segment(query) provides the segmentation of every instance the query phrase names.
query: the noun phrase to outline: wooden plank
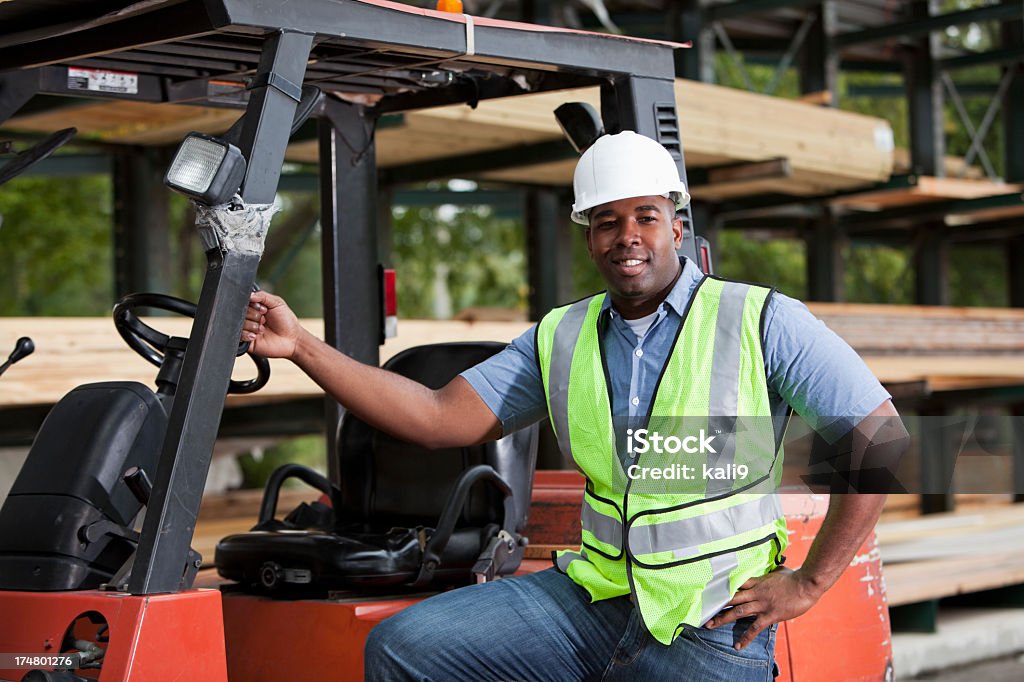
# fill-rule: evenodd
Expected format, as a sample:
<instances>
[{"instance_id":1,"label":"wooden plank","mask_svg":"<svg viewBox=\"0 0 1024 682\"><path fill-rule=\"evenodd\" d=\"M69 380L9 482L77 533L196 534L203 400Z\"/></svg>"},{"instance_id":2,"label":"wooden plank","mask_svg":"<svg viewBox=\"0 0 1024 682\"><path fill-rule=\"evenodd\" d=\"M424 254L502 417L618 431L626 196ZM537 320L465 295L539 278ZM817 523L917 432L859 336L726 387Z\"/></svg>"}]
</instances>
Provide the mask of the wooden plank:
<instances>
[{"instance_id":1,"label":"wooden plank","mask_svg":"<svg viewBox=\"0 0 1024 682\"><path fill-rule=\"evenodd\" d=\"M906 520L882 521L876 526L876 533L881 547L896 547L902 544L917 542L925 538L939 538L944 541L957 536L968 536L989 530L1024 526L1024 506L1007 504L1002 506L984 508L962 509L952 512L928 515ZM956 553L956 548L946 548L949 553Z\"/></svg>"},{"instance_id":2,"label":"wooden plank","mask_svg":"<svg viewBox=\"0 0 1024 682\"><path fill-rule=\"evenodd\" d=\"M876 211L892 207L932 203L943 201L965 199L973 199L1024 191L1024 185L990 181L985 179L973 179L941 178L929 176L919 176L916 186L905 188L865 193L838 198L830 202L833 206L857 210Z\"/></svg>"},{"instance_id":3,"label":"wooden plank","mask_svg":"<svg viewBox=\"0 0 1024 682\"><path fill-rule=\"evenodd\" d=\"M151 387L157 370L126 347L107 318L5 318L1 342L11 346L18 336L29 335L36 341L36 352L6 372L0 392L0 407L16 405L51 404L79 384L102 381L138 381ZM381 349L382 362L406 348L421 344L457 340L478 341L491 340L508 342L530 327L527 322L478 322L404 320L399 322L399 337L389 340ZM227 396L227 405L257 404L322 394L321 389L289 361L271 360L272 375L269 385L255 394ZM191 320L160 317L154 325L166 333L186 337L191 327ZM251 377L254 371L248 358L238 358L234 378ZM303 320L303 324L319 337L323 334L323 320Z\"/></svg>"},{"instance_id":4,"label":"wooden plank","mask_svg":"<svg viewBox=\"0 0 1024 682\"><path fill-rule=\"evenodd\" d=\"M1024 505L1006 505L969 508L910 520L882 522L877 525L876 532L883 561L889 606L896 606L1024 583L1024 534L1020 531L1024 520ZM974 496L976 500L1006 496Z\"/></svg>"},{"instance_id":5,"label":"wooden plank","mask_svg":"<svg viewBox=\"0 0 1024 682\"><path fill-rule=\"evenodd\" d=\"M141 102L121 101L72 106L52 111L14 117L3 125L6 129L44 133L72 126L78 128L80 135L123 144L164 145L178 143L190 130L214 134L224 132L240 115L239 110Z\"/></svg>"},{"instance_id":6,"label":"wooden plank","mask_svg":"<svg viewBox=\"0 0 1024 682\"><path fill-rule=\"evenodd\" d=\"M1001 552L1024 552L1024 536L1018 524L1007 527L993 527L985 523L948 528L944 528L945 532L922 532L921 536L896 543L886 543L881 546L881 554L884 561L888 564L911 562L965 556L989 556L995 547ZM917 521L923 523L929 519L925 517Z\"/></svg>"},{"instance_id":7,"label":"wooden plank","mask_svg":"<svg viewBox=\"0 0 1024 682\"><path fill-rule=\"evenodd\" d=\"M883 564L888 606L896 606L1024 583L1024 551L1001 552L997 550L986 555L937 559L933 560L891 565Z\"/></svg>"},{"instance_id":8,"label":"wooden plank","mask_svg":"<svg viewBox=\"0 0 1024 682\"><path fill-rule=\"evenodd\" d=\"M1024 217L1024 197L1022 197L1022 205L988 209L950 215L946 217L946 224L952 226L972 225L972 224L1006 220L1020 218Z\"/></svg>"},{"instance_id":9,"label":"wooden plank","mask_svg":"<svg viewBox=\"0 0 1024 682\"><path fill-rule=\"evenodd\" d=\"M786 177L792 174L792 168L787 158L778 158L763 161L742 163L708 169L708 184L710 185L749 181L761 179Z\"/></svg>"},{"instance_id":10,"label":"wooden plank","mask_svg":"<svg viewBox=\"0 0 1024 682\"><path fill-rule=\"evenodd\" d=\"M1007 308L940 306L846 303L831 303L809 302L808 306L814 314L824 319L830 315L849 317L859 316L865 318L885 317L891 319L898 319L910 316L935 320L948 320L965 321L995 319L1019 322L1024 321L1024 310Z\"/></svg>"},{"instance_id":11,"label":"wooden plank","mask_svg":"<svg viewBox=\"0 0 1024 682\"><path fill-rule=\"evenodd\" d=\"M817 106L831 106L833 102L833 95L831 91L825 90L803 94L795 100L802 103Z\"/></svg>"},{"instance_id":12,"label":"wooden plank","mask_svg":"<svg viewBox=\"0 0 1024 682\"><path fill-rule=\"evenodd\" d=\"M530 543L524 550L524 558L528 559L543 560L551 561L552 552L563 550L579 550L579 544L571 545L560 545L536 544Z\"/></svg>"}]
</instances>

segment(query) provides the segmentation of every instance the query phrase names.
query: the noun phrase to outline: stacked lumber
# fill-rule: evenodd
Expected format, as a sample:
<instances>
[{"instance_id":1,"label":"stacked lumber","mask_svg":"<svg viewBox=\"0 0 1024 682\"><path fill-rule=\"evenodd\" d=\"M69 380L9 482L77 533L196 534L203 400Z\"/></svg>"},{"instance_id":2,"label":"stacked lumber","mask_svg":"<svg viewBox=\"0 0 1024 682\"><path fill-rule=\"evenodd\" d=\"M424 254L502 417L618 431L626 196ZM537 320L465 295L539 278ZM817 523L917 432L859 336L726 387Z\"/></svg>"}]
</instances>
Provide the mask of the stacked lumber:
<instances>
[{"instance_id":1,"label":"stacked lumber","mask_svg":"<svg viewBox=\"0 0 1024 682\"><path fill-rule=\"evenodd\" d=\"M676 80L675 93L686 162L689 167L713 167L772 161L776 163L746 172L739 170L708 177L710 182L693 188L692 194L699 199L716 200L761 193L783 193L808 196L869 185L889 178L893 167L892 129L884 119L688 80ZM407 164L563 139L552 111L566 101L586 101L599 108L599 89L587 88L484 101L474 110L462 104L404 113L398 125L381 126L376 137L379 168L385 169ZM73 125L86 137L124 144L174 144L190 129L210 133L223 132L237 116L237 111L174 105L116 101L68 106L59 111L20 115L5 123L5 129L42 133ZM525 157L521 166L479 173L479 178L570 186L575 160L536 163ZM310 141L292 144L287 155L291 161L316 162L317 142Z\"/></svg>"},{"instance_id":2,"label":"stacked lumber","mask_svg":"<svg viewBox=\"0 0 1024 682\"><path fill-rule=\"evenodd\" d=\"M922 382L927 392L1024 383L1024 310L812 303L808 307L856 349L883 384ZM0 347L12 347L17 336L30 335L36 341L37 352L5 373L0 394L0 407L53 403L77 385L95 381L134 380L151 386L156 370L124 345L108 318L6 318L4 328L9 334L0 338ZM399 335L381 347L381 362L413 345L459 340L494 340L508 342L528 329L529 321L440 321L404 320L399 323ZM228 405L264 403L321 395L320 388L288 361L271 360L272 378L267 387L255 394L228 396ZM155 325L171 335L187 336L192 322L184 319L162 318ZM243 357L236 364L236 379L252 376L251 362ZM323 321L312 319L302 321L315 334L322 335Z\"/></svg>"},{"instance_id":3,"label":"stacked lumber","mask_svg":"<svg viewBox=\"0 0 1024 682\"><path fill-rule=\"evenodd\" d=\"M886 522L906 521L921 518L922 495L909 494L890 494L887 499L882 512L881 521ZM953 507L959 513L982 513L989 509L1004 507L1013 503L1013 496L1009 494L992 494L958 493L953 495L954 501Z\"/></svg>"},{"instance_id":4,"label":"stacked lumber","mask_svg":"<svg viewBox=\"0 0 1024 682\"><path fill-rule=\"evenodd\" d=\"M860 353L872 372L891 388L895 384L916 384L915 394L926 394L944 391L1024 384L1024 311L1017 309L815 303L809 306L816 315Z\"/></svg>"},{"instance_id":5,"label":"stacked lumber","mask_svg":"<svg viewBox=\"0 0 1024 682\"><path fill-rule=\"evenodd\" d=\"M48 133L71 126L78 128L79 137L119 144L146 145L168 145L178 143L188 132L197 131L214 134L225 131L240 115L239 110L127 101L110 101L79 104L50 111L43 111L14 117L4 124L5 129L27 132Z\"/></svg>"},{"instance_id":6,"label":"stacked lumber","mask_svg":"<svg viewBox=\"0 0 1024 682\"><path fill-rule=\"evenodd\" d=\"M692 188L693 196L710 200L768 192L811 195L862 186L888 179L892 169L892 130L885 120L860 114L812 106L799 102L694 81L676 80L675 96L687 166L706 167L780 159L788 160L788 169L782 169L776 177L721 182ZM438 155L455 156L471 151L429 135L409 137L409 132L454 131L466 136L473 151L560 139L562 134L551 112L566 101L585 101L599 109L599 89L588 88L481 102L475 110L465 106L453 106L408 113L403 125L378 131L379 160L383 167ZM575 161L570 160L481 173L483 178L561 185L570 185Z\"/></svg>"},{"instance_id":7,"label":"stacked lumber","mask_svg":"<svg viewBox=\"0 0 1024 682\"><path fill-rule=\"evenodd\" d=\"M999 507L980 507L905 521L885 522L878 524L876 531L884 564L889 606L895 606L1024 583L1024 504Z\"/></svg>"},{"instance_id":8,"label":"stacked lumber","mask_svg":"<svg viewBox=\"0 0 1024 682\"><path fill-rule=\"evenodd\" d=\"M899 521L888 520L890 509L897 510L913 503L915 496L890 496L882 522L875 528L883 564L888 606L897 606L1024 583L1024 505L972 507L957 512ZM544 471L537 472L527 535L532 539L525 556L530 559L549 560L552 550L574 547L579 533L579 506L582 493L582 478L575 471ZM260 491L234 491L230 493L204 498L192 545L204 556L204 566L211 566L217 541L227 535L247 531L256 520ZM316 499L316 493L306 489L282 490L279 508L289 510L301 502ZM784 499L790 515L794 514L795 496Z\"/></svg>"},{"instance_id":9,"label":"stacked lumber","mask_svg":"<svg viewBox=\"0 0 1024 682\"><path fill-rule=\"evenodd\" d=\"M865 211L880 211L888 208L919 204L926 204L944 201L977 199L1008 194L1024 192L1024 185L979 179L941 178L929 176L921 176L916 178L913 185L903 188L882 190L857 194L835 199L829 202L833 207Z\"/></svg>"},{"instance_id":10,"label":"stacked lumber","mask_svg":"<svg viewBox=\"0 0 1024 682\"><path fill-rule=\"evenodd\" d=\"M157 370L128 348L117 334L109 318L34 318L5 318L0 345L10 349L18 336L32 336L36 346L35 353L7 370L0 385L0 408L27 405L52 404L79 384L104 381L136 381L152 387ZM444 341L510 341L528 328L528 322L478 322L405 320L399 323L399 335L381 347L381 362L411 346ZM322 390L293 364L283 360L271 360L271 380L266 387L253 394L227 396L227 406L267 403L322 395ZM173 336L188 337L192 320L180 318L160 318L150 323L160 330ZM253 377L254 369L250 360L244 357L236 360L234 379L244 379ZM302 323L315 334L322 337L323 321L309 318Z\"/></svg>"},{"instance_id":11,"label":"stacked lumber","mask_svg":"<svg viewBox=\"0 0 1024 682\"><path fill-rule=\"evenodd\" d=\"M1024 311L1017 309L995 308L894 305L814 303L812 307L815 314L860 353L870 355L1012 355L1024 359Z\"/></svg>"}]
</instances>

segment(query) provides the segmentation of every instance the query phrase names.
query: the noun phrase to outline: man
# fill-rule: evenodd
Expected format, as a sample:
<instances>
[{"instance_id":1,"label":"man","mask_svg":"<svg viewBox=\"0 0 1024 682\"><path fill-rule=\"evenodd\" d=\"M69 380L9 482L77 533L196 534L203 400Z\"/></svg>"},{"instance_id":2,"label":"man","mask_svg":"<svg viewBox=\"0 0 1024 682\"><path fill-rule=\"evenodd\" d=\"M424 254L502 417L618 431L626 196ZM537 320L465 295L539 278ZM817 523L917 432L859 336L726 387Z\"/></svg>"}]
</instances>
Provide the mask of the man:
<instances>
[{"instance_id":1,"label":"man","mask_svg":"<svg viewBox=\"0 0 1024 682\"><path fill-rule=\"evenodd\" d=\"M751 417L773 422L792 405L830 441L852 433L854 460L870 459L878 417L897 417L888 396L853 351L798 303L761 287L704 277L692 262L676 257L684 229L675 212L689 201L672 157L659 143L631 132L601 137L580 159L574 178L573 220L585 225L589 254L606 283L608 292L555 310L505 350L436 391L345 357L303 330L282 299L262 292L253 294L243 335L258 354L291 359L348 409L381 430L431 448L484 442L550 415L560 446L587 475L581 550L561 553L552 569L443 593L378 624L366 644L365 664L367 679L672 679L737 681L771 679L776 623L803 614L836 581L878 519L885 495L834 495L824 525L801 568L782 568L786 536L776 496L741 482L708 481L699 491L666 488L653 495L631 476L647 461L623 445L627 425L646 424L653 417L695 417L710 428L713 419ZM735 465L742 460L766 472L758 481L777 482L775 438L770 449L726 437L717 450L704 432L695 442Z\"/></svg>"}]
</instances>

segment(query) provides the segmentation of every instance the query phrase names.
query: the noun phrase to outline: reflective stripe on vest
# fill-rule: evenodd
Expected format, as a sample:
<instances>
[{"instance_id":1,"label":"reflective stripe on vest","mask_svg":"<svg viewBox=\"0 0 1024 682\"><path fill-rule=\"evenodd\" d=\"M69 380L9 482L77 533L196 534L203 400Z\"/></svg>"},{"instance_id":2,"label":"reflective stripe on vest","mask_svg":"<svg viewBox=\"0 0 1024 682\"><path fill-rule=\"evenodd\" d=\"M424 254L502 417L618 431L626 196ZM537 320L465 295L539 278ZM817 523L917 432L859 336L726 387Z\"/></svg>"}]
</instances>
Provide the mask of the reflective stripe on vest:
<instances>
[{"instance_id":1,"label":"reflective stripe on vest","mask_svg":"<svg viewBox=\"0 0 1024 682\"><path fill-rule=\"evenodd\" d=\"M724 288L719 299L718 320L715 331L709 389L708 422L709 432L726 434L726 439L720 451L716 465L721 466L732 463L735 452L735 440L734 425L729 422L739 415L737 369L740 357L742 318L746 297L750 289L749 285L738 284ZM707 497L713 497L727 491L727 481L709 481Z\"/></svg>"},{"instance_id":2,"label":"reflective stripe on vest","mask_svg":"<svg viewBox=\"0 0 1024 682\"><path fill-rule=\"evenodd\" d=\"M751 500L711 512L679 520L647 525L631 525L628 534L629 552L634 556L664 552L671 552L675 559L691 559L701 555L700 546L729 539L736 534L736 529L747 529L761 527L772 523L778 516L778 499L773 495L753 495Z\"/></svg>"},{"instance_id":3,"label":"reflective stripe on vest","mask_svg":"<svg viewBox=\"0 0 1024 682\"><path fill-rule=\"evenodd\" d=\"M551 421L561 452L567 460L572 458L571 449L571 439L568 423L568 389L573 350L576 345L585 319L587 315L590 299L584 299L569 306L555 330L553 343L552 360L549 371L550 378L549 383L553 387L549 394Z\"/></svg>"},{"instance_id":4,"label":"reflective stripe on vest","mask_svg":"<svg viewBox=\"0 0 1024 682\"><path fill-rule=\"evenodd\" d=\"M555 558L555 565L560 572L564 573L568 573L570 563L574 561L586 561L587 558L585 553L567 552L562 552Z\"/></svg>"},{"instance_id":5,"label":"reflective stripe on vest","mask_svg":"<svg viewBox=\"0 0 1024 682\"><path fill-rule=\"evenodd\" d=\"M620 519L609 516L598 511L590 504L584 503L582 507L581 522L583 530L589 532L599 541L614 548L618 554L622 548L623 527Z\"/></svg>"}]
</instances>

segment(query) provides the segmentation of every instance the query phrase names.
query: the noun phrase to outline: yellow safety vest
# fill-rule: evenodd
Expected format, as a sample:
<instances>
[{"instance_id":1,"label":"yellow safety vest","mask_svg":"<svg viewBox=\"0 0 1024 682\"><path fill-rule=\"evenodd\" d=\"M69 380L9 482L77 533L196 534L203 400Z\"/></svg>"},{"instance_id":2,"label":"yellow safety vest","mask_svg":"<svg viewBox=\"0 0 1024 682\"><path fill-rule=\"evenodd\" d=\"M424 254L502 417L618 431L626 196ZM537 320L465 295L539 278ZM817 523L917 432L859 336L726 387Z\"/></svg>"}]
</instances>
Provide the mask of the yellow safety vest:
<instances>
[{"instance_id":1,"label":"yellow safety vest","mask_svg":"<svg viewBox=\"0 0 1024 682\"><path fill-rule=\"evenodd\" d=\"M659 642L670 644L685 626L701 626L722 609L747 579L768 573L777 566L788 543L784 518L775 492L781 479L783 453L775 438L761 339L761 322L771 289L707 276L698 285L656 387L644 433L629 431L633 455L628 468L621 463L616 448L608 378L598 323L605 293L550 311L537 327L537 350L551 421L562 453L572 457L587 479L581 516L581 549L556 553L556 566L589 592L595 601L632 593L646 627Z\"/></svg>"}]
</instances>

